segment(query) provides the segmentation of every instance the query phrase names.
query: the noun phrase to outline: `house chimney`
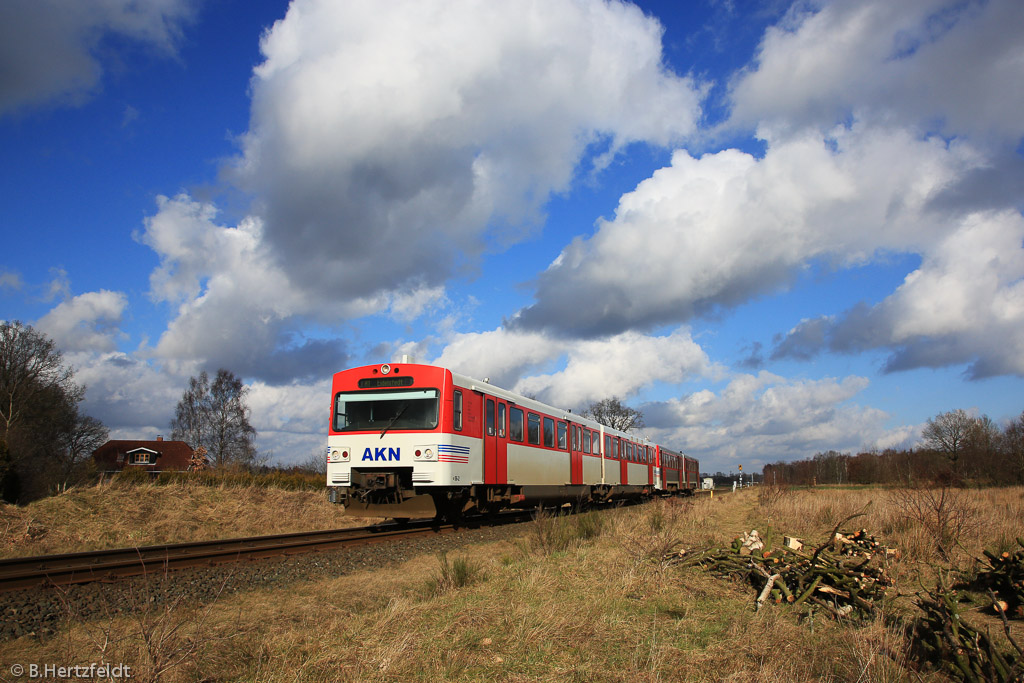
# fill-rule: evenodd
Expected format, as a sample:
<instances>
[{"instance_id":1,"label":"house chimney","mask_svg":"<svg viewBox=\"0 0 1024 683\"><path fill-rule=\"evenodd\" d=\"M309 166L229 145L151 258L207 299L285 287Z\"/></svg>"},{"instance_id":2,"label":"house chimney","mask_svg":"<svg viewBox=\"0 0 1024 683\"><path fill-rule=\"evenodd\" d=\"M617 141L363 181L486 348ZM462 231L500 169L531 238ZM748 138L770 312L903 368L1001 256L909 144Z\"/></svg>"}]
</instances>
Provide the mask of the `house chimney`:
<instances>
[{"instance_id":1,"label":"house chimney","mask_svg":"<svg viewBox=\"0 0 1024 683\"><path fill-rule=\"evenodd\" d=\"M161 442L159 441L163 441L163 436L161 435L157 435L156 441Z\"/></svg>"}]
</instances>

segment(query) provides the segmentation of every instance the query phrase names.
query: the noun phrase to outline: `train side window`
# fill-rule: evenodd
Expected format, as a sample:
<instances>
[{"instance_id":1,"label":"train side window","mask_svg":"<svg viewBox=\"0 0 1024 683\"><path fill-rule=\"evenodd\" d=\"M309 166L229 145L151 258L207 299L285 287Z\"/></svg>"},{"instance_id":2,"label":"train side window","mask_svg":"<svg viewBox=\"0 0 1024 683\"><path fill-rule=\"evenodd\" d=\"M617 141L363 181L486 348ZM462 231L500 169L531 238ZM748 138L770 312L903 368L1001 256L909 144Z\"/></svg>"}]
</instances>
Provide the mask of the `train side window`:
<instances>
[{"instance_id":1,"label":"train side window","mask_svg":"<svg viewBox=\"0 0 1024 683\"><path fill-rule=\"evenodd\" d=\"M558 422L557 427L557 442L559 450L566 450L567 446L567 425L563 422Z\"/></svg>"},{"instance_id":2,"label":"train side window","mask_svg":"<svg viewBox=\"0 0 1024 683\"><path fill-rule=\"evenodd\" d=\"M461 431L463 427L463 398L462 391L458 390L455 390L453 396L453 426L456 431Z\"/></svg>"},{"instance_id":3,"label":"train side window","mask_svg":"<svg viewBox=\"0 0 1024 683\"><path fill-rule=\"evenodd\" d=\"M506 434L505 430L506 420L506 408L505 404L498 404L498 437L504 438Z\"/></svg>"},{"instance_id":4,"label":"train side window","mask_svg":"<svg viewBox=\"0 0 1024 683\"><path fill-rule=\"evenodd\" d=\"M529 444L540 445L540 418L537 414L529 413L527 415L527 440Z\"/></svg>"},{"instance_id":5,"label":"train side window","mask_svg":"<svg viewBox=\"0 0 1024 683\"><path fill-rule=\"evenodd\" d=\"M579 451L579 439L578 437L579 427L574 425L570 427L571 431L570 435L571 445L571 451Z\"/></svg>"},{"instance_id":6,"label":"train side window","mask_svg":"<svg viewBox=\"0 0 1024 683\"><path fill-rule=\"evenodd\" d=\"M555 422L552 418L546 417L543 420L543 435L544 441L543 445L547 447L555 447Z\"/></svg>"},{"instance_id":7,"label":"train side window","mask_svg":"<svg viewBox=\"0 0 1024 683\"><path fill-rule=\"evenodd\" d=\"M510 410L509 434L511 440L521 442L523 441L524 415L523 410L513 406Z\"/></svg>"},{"instance_id":8,"label":"train side window","mask_svg":"<svg viewBox=\"0 0 1024 683\"><path fill-rule=\"evenodd\" d=\"M493 399L488 398L486 401L486 430L488 436L495 436L495 404Z\"/></svg>"},{"instance_id":9,"label":"train side window","mask_svg":"<svg viewBox=\"0 0 1024 683\"><path fill-rule=\"evenodd\" d=\"M583 440L582 451L586 453L591 453L591 432L587 429L583 429L582 434Z\"/></svg>"},{"instance_id":10,"label":"train side window","mask_svg":"<svg viewBox=\"0 0 1024 683\"><path fill-rule=\"evenodd\" d=\"M613 438L611 442L611 457L614 459L619 459L619 438Z\"/></svg>"}]
</instances>

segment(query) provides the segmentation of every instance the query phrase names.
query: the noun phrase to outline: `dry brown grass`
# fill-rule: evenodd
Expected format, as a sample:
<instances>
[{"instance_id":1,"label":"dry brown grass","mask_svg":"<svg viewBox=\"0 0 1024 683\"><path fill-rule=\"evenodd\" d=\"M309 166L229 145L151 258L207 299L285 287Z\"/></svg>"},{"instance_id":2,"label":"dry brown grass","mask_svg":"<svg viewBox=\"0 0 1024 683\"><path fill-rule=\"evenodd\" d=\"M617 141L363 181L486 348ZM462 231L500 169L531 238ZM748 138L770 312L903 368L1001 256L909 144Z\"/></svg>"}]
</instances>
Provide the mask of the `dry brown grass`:
<instances>
[{"instance_id":1,"label":"dry brown grass","mask_svg":"<svg viewBox=\"0 0 1024 683\"><path fill-rule=\"evenodd\" d=\"M146 650L145 630L136 618L121 616L72 624L52 641L38 642L27 638L8 644L6 661L85 663L99 658L138 666L138 679L173 681L629 681L850 681L941 681L939 674L913 673L905 666L908 647L905 632L882 619L860 628L826 619L800 620L794 610L781 605L755 613L749 587L717 579L695 568L664 567L656 554L671 538L687 545L726 544L742 530L763 529L768 518L753 491L676 505L665 503L608 512L597 534L572 535L570 543L542 543L537 536L554 532L527 528L520 540L469 547L459 553L475 569L474 580L439 591L432 587L446 570L437 555L426 555L397 566L293 585L284 596L271 588L228 596L205 608L183 607L151 617L168 625L202 623L195 631L181 625L166 647L187 654L159 675L155 663L168 660ZM883 491L818 491L784 495L770 511L774 529L819 540L838 521L874 498L867 516L856 521L879 534L889 519ZM1010 515L1019 510L1020 490L979 493L978 504ZM120 635L100 653L96 629ZM893 540L900 542L907 529L893 529ZM1003 534L1008 527L996 525L984 528ZM149 632L164 633L151 621Z\"/></svg>"},{"instance_id":2,"label":"dry brown grass","mask_svg":"<svg viewBox=\"0 0 1024 683\"><path fill-rule=\"evenodd\" d=\"M1021 535L1024 516L1024 487L1012 487L993 489L885 489L881 488L849 489L819 488L792 490L758 507L759 514L776 529L796 536L823 537L842 519L863 510L865 515L849 522L850 528L866 528L872 533L884 537L889 544L901 550L904 558L917 562L951 561L957 567L980 555L983 548L1009 549L1014 546L1014 538Z\"/></svg>"},{"instance_id":3,"label":"dry brown grass","mask_svg":"<svg viewBox=\"0 0 1024 683\"><path fill-rule=\"evenodd\" d=\"M345 518L341 507L328 503L324 491L292 491L262 487L216 487L182 484L160 485L122 485L102 484L35 501L24 507L0 503L0 556L9 557L160 544L366 525L368 521Z\"/></svg>"}]
</instances>

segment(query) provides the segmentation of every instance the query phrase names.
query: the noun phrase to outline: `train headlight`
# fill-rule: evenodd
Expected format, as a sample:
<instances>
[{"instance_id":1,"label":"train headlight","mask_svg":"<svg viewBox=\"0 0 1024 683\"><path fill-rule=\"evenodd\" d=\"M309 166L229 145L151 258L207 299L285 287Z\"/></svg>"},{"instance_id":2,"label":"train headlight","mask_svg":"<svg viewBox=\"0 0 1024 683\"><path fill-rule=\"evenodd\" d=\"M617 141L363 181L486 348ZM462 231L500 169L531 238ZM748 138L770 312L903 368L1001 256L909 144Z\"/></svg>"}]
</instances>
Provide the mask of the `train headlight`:
<instances>
[{"instance_id":1,"label":"train headlight","mask_svg":"<svg viewBox=\"0 0 1024 683\"><path fill-rule=\"evenodd\" d=\"M331 450L328 454L328 463L348 462L350 457L349 449L345 447L339 447Z\"/></svg>"},{"instance_id":2,"label":"train headlight","mask_svg":"<svg viewBox=\"0 0 1024 683\"><path fill-rule=\"evenodd\" d=\"M417 461L436 461L436 451L434 447L430 446L419 446L415 448L414 454Z\"/></svg>"}]
</instances>

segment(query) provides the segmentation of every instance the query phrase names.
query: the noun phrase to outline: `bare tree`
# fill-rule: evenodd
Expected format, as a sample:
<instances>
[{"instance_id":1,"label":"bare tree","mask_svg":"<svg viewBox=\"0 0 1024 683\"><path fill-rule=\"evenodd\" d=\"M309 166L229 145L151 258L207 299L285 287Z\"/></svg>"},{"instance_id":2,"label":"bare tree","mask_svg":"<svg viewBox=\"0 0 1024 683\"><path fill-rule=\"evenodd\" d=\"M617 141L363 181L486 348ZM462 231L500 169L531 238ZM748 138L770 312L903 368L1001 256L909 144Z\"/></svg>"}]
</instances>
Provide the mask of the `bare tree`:
<instances>
[{"instance_id":1,"label":"bare tree","mask_svg":"<svg viewBox=\"0 0 1024 683\"><path fill-rule=\"evenodd\" d=\"M86 466L93 450L106 440L107 430L99 421L80 412L79 407L86 390L73 381L73 371L64 364L62 355L52 340L30 327L15 321L0 323L0 441L3 445L0 467L0 486L6 499L30 500L51 493L55 486L74 483L88 474Z\"/></svg>"},{"instance_id":2,"label":"bare tree","mask_svg":"<svg viewBox=\"0 0 1024 683\"><path fill-rule=\"evenodd\" d=\"M208 440L206 432L207 422L206 416L210 402L209 391L209 379L206 372L202 371L199 376L190 378L188 387L185 391L175 410L175 416L171 423L171 439L184 441L194 449L204 447L208 451L206 444Z\"/></svg>"},{"instance_id":3,"label":"bare tree","mask_svg":"<svg viewBox=\"0 0 1024 683\"><path fill-rule=\"evenodd\" d=\"M637 410L624 405L618 397L611 397L591 404L582 414L598 422L614 429L627 432L644 426L643 415Z\"/></svg>"},{"instance_id":4,"label":"bare tree","mask_svg":"<svg viewBox=\"0 0 1024 683\"><path fill-rule=\"evenodd\" d=\"M189 385L176 407L175 416L171 423L171 435L173 439L186 441L193 448L205 447L214 466L221 467L229 465L252 466L256 455L254 441L256 432L249 422L250 411L245 401L248 390L240 379L228 370L220 369L211 383L206 372L201 372L199 376L190 378Z\"/></svg>"},{"instance_id":5,"label":"bare tree","mask_svg":"<svg viewBox=\"0 0 1024 683\"><path fill-rule=\"evenodd\" d=\"M954 469L959 468L959 459L965 447L968 443L974 428L975 420L962 409L958 409L953 411L942 413L933 418L928 420L922 434L925 443L928 447L945 454Z\"/></svg>"},{"instance_id":6,"label":"bare tree","mask_svg":"<svg viewBox=\"0 0 1024 683\"><path fill-rule=\"evenodd\" d=\"M18 321L0 324L0 427L3 431L0 437L8 441L11 432L39 402L48 395L65 394L76 389L72 370L64 365L62 355L53 342L44 335Z\"/></svg>"},{"instance_id":7,"label":"bare tree","mask_svg":"<svg viewBox=\"0 0 1024 683\"><path fill-rule=\"evenodd\" d=\"M326 454L321 450L317 449L304 461L297 466L301 469L320 476L326 476L327 470Z\"/></svg>"},{"instance_id":8,"label":"bare tree","mask_svg":"<svg viewBox=\"0 0 1024 683\"><path fill-rule=\"evenodd\" d=\"M1011 464L1018 483L1024 483L1024 412L1019 416L1010 422L1004 430L1000 441L1001 449Z\"/></svg>"},{"instance_id":9,"label":"bare tree","mask_svg":"<svg viewBox=\"0 0 1024 683\"><path fill-rule=\"evenodd\" d=\"M67 413L67 421L62 430L60 437L63 444L63 451L65 455L62 465L62 480L66 482L73 477L75 472L91 461L92 453L107 441L109 434L109 429L98 420L89 416L81 414L76 407Z\"/></svg>"}]
</instances>

